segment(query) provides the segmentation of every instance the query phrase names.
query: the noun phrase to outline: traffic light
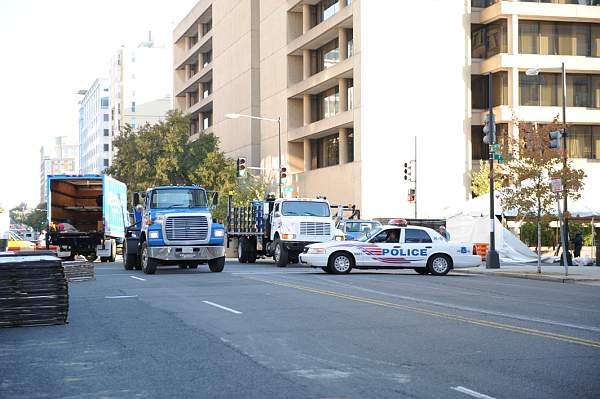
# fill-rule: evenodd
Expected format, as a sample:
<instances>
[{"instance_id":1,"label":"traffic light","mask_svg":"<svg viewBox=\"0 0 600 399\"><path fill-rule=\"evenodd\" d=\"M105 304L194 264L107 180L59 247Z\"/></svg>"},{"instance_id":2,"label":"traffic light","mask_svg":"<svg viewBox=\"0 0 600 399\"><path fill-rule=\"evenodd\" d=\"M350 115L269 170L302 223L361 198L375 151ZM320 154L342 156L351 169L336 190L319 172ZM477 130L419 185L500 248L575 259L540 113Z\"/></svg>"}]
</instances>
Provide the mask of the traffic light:
<instances>
[{"instance_id":1,"label":"traffic light","mask_svg":"<svg viewBox=\"0 0 600 399\"><path fill-rule=\"evenodd\" d=\"M239 157L237 160L237 177L244 177L246 173L246 158L244 157Z\"/></svg>"},{"instance_id":2,"label":"traffic light","mask_svg":"<svg viewBox=\"0 0 600 399\"><path fill-rule=\"evenodd\" d=\"M280 170L281 178L281 182L284 183L286 182L287 178L287 168L285 167L281 167L281 172Z\"/></svg>"},{"instance_id":3,"label":"traffic light","mask_svg":"<svg viewBox=\"0 0 600 399\"><path fill-rule=\"evenodd\" d=\"M496 130L495 115L492 113L487 113L485 123L483 129L484 136L483 141L484 143L489 145L495 143L496 135Z\"/></svg>"},{"instance_id":4,"label":"traffic light","mask_svg":"<svg viewBox=\"0 0 600 399\"><path fill-rule=\"evenodd\" d=\"M405 162L404 165L404 180L407 181L412 181L412 163L410 162Z\"/></svg>"},{"instance_id":5,"label":"traffic light","mask_svg":"<svg viewBox=\"0 0 600 399\"><path fill-rule=\"evenodd\" d=\"M415 202L416 198L416 193L415 189L409 189L408 196L408 201L412 203L413 202Z\"/></svg>"},{"instance_id":6,"label":"traffic light","mask_svg":"<svg viewBox=\"0 0 600 399\"><path fill-rule=\"evenodd\" d=\"M567 137L567 130L565 127L564 129L560 129L556 131L549 132L549 148L554 149L560 149L561 147L561 141L562 137Z\"/></svg>"}]
</instances>

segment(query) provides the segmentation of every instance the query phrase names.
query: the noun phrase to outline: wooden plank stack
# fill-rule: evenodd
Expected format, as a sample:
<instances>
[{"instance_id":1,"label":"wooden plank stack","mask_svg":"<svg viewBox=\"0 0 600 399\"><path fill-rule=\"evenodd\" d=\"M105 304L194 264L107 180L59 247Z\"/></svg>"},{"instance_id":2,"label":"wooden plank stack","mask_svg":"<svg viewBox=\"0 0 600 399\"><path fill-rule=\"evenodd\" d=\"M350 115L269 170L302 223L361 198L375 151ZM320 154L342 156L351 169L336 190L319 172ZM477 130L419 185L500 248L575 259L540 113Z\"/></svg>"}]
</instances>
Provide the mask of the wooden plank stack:
<instances>
[{"instance_id":1,"label":"wooden plank stack","mask_svg":"<svg viewBox=\"0 0 600 399\"><path fill-rule=\"evenodd\" d=\"M94 264L90 262L84 261L63 261L63 265L65 276L69 282L93 280L95 279L95 273Z\"/></svg>"},{"instance_id":2,"label":"wooden plank stack","mask_svg":"<svg viewBox=\"0 0 600 399\"><path fill-rule=\"evenodd\" d=\"M0 327L7 327L67 324L69 302L68 285L63 269L61 260L55 256L30 254L32 255L11 254L13 255L0 255Z\"/></svg>"}]
</instances>

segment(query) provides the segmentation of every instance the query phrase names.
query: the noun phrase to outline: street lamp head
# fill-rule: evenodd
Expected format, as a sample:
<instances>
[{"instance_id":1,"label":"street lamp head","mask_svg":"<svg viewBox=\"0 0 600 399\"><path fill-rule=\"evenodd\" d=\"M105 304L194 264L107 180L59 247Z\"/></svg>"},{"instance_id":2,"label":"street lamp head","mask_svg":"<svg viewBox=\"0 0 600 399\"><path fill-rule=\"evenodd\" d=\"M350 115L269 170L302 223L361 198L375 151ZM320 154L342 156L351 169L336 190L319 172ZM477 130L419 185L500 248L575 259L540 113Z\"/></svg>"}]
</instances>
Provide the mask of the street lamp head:
<instances>
[{"instance_id":1,"label":"street lamp head","mask_svg":"<svg viewBox=\"0 0 600 399\"><path fill-rule=\"evenodd\" d=\"M528 76L538 76L540 72L540 69L538 68L529 68L531 69L527 69L526 74Z\"/></svg>"},{"instance_id":2,"label":"street lamp head","mask_svg":"<svg viewBox=\"0 0 600 399\"><path fill-rule=\"evenodd\" d=\"M239 114L233 113L229 113L225 115L226 118L231 119L236 119L240 118L241 115Z\"/></svg>"}]
</instances>

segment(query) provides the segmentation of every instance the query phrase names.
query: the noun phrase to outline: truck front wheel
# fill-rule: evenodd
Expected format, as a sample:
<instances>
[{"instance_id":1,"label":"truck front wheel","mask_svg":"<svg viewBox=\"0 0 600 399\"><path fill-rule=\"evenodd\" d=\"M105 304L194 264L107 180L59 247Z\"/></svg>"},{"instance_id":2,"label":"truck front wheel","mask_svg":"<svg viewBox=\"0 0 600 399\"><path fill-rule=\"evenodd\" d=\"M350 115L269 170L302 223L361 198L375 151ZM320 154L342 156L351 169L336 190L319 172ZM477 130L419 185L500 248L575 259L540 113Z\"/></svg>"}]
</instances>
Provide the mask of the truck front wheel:
<instances>
[{"instance_id":1,"label":"truck front wheel","mask_svg":"<svg viewBox=\"0 0 600 399\"><path fill-rule=\"evenodd\" d=\"M224 269L225 263L225 257L222 257L218 258L212 259L208 261L208 265L211 272L220 272Z\"/></svg>"},{"instance_id":2,"label":"truck front wheel","mask_svg":"<svg viewBox=\"0 0 600 399\"><path fill-rule=\"evenodd\" d=\"M276 238L274 242L274 247L273 258L275 262L278 267L284 267L288 264L289 256L288 252L279 238Z\"/></svg>"},{"instance_id":3,"label":"truck front wheel","mask_svg":"<svg viewBox=\"0 0 600 399\"><path fill-rule=\"evenodd\" d=\"M141 257L142 271L146 274L155 274L158 263L158 261L149 257L149 252L147 242L143 242L141 249Z\"/></svg>"},{"instance_id":4,"label":"truck front wheel","mask_svg":"<svg viewBox=\"0 0 600 399\"><path fill-rule=\"evenodd\" d=\"M110 239L111 253L108 259L109 262L115 262L117 253L117 247L116 240L112 239L111 241Z\"/></svg>"}]
</instances>

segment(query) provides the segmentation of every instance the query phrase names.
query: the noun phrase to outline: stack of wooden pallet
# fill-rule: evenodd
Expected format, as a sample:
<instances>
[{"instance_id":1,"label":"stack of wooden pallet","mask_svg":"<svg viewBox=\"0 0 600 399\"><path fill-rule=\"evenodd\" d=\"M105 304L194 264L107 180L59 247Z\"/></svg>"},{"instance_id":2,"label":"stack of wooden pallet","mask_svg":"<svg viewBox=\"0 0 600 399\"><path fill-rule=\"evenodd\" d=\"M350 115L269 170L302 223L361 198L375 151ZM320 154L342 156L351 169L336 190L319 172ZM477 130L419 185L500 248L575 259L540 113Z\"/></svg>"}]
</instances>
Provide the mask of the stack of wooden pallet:
<instances>
[{"instance_id":1,"label":"stack of wooden pallet","mask_svg":"<svg viewBox=\"0 0 600 399\"><path fill-rule=\"evenodd\" d=\"M49 255L13 256L0 255L0 327L7 327L62 324L67 323L69 299L68 294L68 285L60 259Z\"/></svg>"},{"instance_id":2,"label":"stack of wooden pallet","mask_svg":"<svg viewBox=\"0 0 600 399\"><path fill-rule=\"evenodd\" d=\"M65 276L69 282L91 280L95 279L94 264L90 262L84 261L64 261L63 264Z\"/></svg>"}]
</instances>

